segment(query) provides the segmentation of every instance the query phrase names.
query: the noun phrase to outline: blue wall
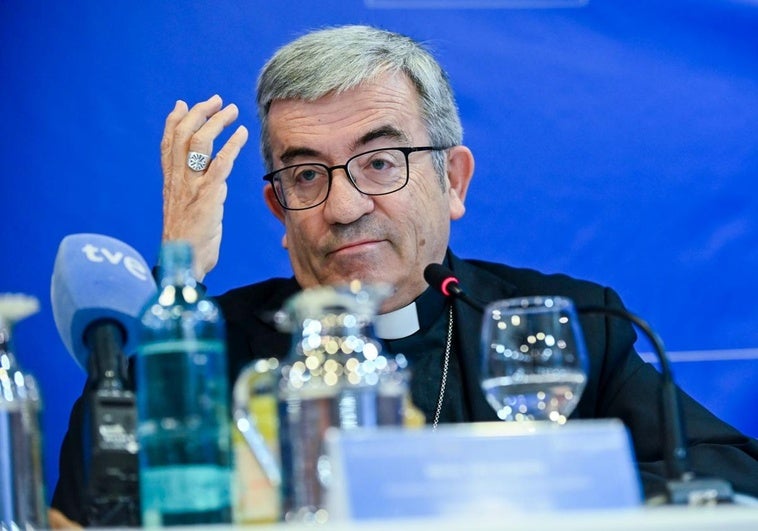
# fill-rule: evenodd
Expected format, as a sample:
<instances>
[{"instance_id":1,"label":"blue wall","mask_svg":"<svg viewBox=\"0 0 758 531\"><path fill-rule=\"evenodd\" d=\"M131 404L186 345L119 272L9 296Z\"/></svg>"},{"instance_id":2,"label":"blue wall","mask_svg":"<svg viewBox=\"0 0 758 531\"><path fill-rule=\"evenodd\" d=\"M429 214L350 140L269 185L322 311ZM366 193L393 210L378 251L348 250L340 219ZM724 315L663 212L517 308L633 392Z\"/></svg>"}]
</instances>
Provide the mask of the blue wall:
<instances>
[{"instance_id":1,"label":"blue wall","mask_svg":"<svg viewBox=\"0 0 758 531\"><path fill-rule=\"evenodd\" d=\"M26 292L41 298L42 312L17 327L17 347L22 364L40 380L45 399L46 462L50 492L56 476L58 450L70 408L85 379L60 342L50 312L49 281L57 245L65 235L77 232L102 232L128 242L152 261L159 246L161 218L161 179L158 150L164 118L178 97L193 103L217 93L241 106L240 121L251 129L253 139L241 155L230 181L220 265L206 280L213 292L289 272L287 257L279 244L283 230L263 206L253 93L258 69L275 48L310 28L343 23L370 23L403 32L429 43L449 71L459 99L467 143L477 156L477 170L468 201L468 215L453 226L456 253L576 275L616 287L630 308L648 319L672 351L758 348L758 281L758 200L754 192L758 166L758 4L745 0L593 1L577 9L371 9L359 0L282 0L110 2L5 0L0 2L0 132L1 146L0 291ZM735 404L701 394L706 389L746 389L758 363L753 359L726 371L717 386L711 365L688 365L686 386L732 423L758 436L758 418L744 403L757 401L755 391Z\"/></svg>"}]
</instances>

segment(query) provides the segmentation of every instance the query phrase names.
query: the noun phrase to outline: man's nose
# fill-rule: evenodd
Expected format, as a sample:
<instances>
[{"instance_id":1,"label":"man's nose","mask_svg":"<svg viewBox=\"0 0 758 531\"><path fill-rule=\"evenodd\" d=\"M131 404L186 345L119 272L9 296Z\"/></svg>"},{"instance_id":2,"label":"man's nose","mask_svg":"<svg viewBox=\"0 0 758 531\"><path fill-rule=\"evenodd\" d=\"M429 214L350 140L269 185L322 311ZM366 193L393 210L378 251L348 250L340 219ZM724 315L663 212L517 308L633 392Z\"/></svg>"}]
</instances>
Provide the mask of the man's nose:
<instances>
[{"instance_id":1,"label":"man's nose","mask_svg":"<svg viewBox=\"0 0 758 531\"><path fill-rule=\"evenodd\" d=\"M353 185L346 172L345 168L333 169L331 186L329 194L325 203L324 212L325 219L330 223L348 224L355 221L364 215L372 211L374 207L374 202L372 197L362 193Z\"/></svg>"}]
</instances>

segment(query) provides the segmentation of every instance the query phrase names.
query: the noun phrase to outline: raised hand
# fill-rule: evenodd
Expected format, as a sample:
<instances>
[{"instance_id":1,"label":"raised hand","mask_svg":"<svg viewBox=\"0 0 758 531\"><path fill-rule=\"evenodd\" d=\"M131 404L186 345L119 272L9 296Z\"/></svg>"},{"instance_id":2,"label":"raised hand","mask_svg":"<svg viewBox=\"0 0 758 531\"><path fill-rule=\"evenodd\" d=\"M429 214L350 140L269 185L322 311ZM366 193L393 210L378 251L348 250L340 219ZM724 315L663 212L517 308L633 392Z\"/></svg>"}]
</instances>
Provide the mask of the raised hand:
<instances>
[{"instance_id":1,"label":"raised hand","mask_svg":"<svg viewBox=\"0 0 758 531\"><path fill-rule=\"evenodd\" d=\"M239 111L235 104L224 106L221 97L215 95L205 101L198 103L190 109L184 101L179 100L167 118L161 145L161 162L164 176L163 199L163 241L183 239L190 242L195 252L195 273L199 281L217 264L222 234L223 210L227 192L226 182L241 148L247 142L248 132L244 126L239 126L217 153L213 155L213 143L220 133L237 119Z\"/></svg>"}]
</instances>

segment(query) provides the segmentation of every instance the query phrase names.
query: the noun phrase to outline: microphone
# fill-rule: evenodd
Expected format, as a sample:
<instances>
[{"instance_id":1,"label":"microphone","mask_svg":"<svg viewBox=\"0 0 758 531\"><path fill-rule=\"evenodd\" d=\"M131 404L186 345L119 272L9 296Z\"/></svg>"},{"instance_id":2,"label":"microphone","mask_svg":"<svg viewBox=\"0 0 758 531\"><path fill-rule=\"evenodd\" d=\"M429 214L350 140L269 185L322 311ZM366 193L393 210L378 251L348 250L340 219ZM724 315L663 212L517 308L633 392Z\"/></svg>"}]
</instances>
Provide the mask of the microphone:
<instances>
[{"instance_id":1,"label":"microphone","mask_svg":"<svg viewBox=\"0 0 758 531\"><path fill-rule=\"evenodd\" d=\"M632 313L620 308L601 306L586 306L576 308L579 314L597 313L619 317L636 325L652 343L661 366L662 387L661 392L662 417L665 429L664 450L667 475L666 484L666 502L676 505L709 505L732 502L734 497L731 485L720 478L697 478L689 468L684 421L681 414L678 394L670 364L661 340L644 320ZM433 287L447 297L458 298L480 312L484 311L483 305L466 294L451 270L441 264L429 264L424 271L424 279Z\"/></svg>"},{"instance_id":2,"label":"microphone","mask_svg":"<svg viewBox=\"0 0 758 531\"><path fill-rule=\"evenodd\" d=\"M61 242L56 256L51 283L51 298L54 320L62 340L70 354L88 374L85 402L89 417L89 441L84 454L90 453L86 508L88 524L98 526L139 526L138 482L135 396L127 374L125 353L135 352L138 341L139 317L145 304L158 291L146 262L132 247L111 237L95 234L73 234L65 237Z\"/></svg>"},{"instance_id":3,"label":"microphone","mask_svg":"<svg viewBox=\"0 0 758 531\"><path fill-rule=\"evenodd\" d=\"M467 295L461 287L458 279L456 278L451 270L443 265L434 263L428 265L424 270L424 278L428 284L440 292L445 296L451 298L458 298L482 314L484 311L484 306L480 303Z\"/></svg>"},{"instance_id":4,"label":"microphone","mask_svg":"<svg viewBox=\"0 0 758 531\"><path fill-rule=\"evenodd\" d=\"M117 326L123 351L130 354L136 350L139 316L148 299L156 293L157 289L145 260L130 246L111 237L95 234L74 234L65 237L61 242L56 256L51 283L51 300L55 324L66 348L82 368L87 370L92 350L88 336L103 323L111 323Z\"/></svg>"}]
</instances>

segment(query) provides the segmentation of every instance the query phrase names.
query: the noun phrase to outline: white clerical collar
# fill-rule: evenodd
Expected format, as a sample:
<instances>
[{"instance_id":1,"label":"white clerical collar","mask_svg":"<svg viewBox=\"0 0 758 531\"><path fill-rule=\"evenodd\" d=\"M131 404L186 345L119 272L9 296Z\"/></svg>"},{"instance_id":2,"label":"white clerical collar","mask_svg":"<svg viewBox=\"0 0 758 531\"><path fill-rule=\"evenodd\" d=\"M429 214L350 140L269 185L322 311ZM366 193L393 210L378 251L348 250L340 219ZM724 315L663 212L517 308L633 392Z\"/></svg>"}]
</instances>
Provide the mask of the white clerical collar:
<instances>
[{"instance_id":1,"label":"white clerical collar","mask_svg":"<svg viewBox=\"0 0 758 531\"><path fill-rule=\"evenodd\" d=\"M374 332L377 337L390 340L403 338L411 335L420 329L415 301L410 304L397 310L384 314L377 315L374 319Z\"/></svg>"}]
</instances>

